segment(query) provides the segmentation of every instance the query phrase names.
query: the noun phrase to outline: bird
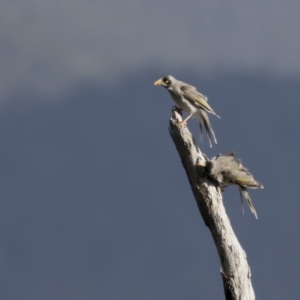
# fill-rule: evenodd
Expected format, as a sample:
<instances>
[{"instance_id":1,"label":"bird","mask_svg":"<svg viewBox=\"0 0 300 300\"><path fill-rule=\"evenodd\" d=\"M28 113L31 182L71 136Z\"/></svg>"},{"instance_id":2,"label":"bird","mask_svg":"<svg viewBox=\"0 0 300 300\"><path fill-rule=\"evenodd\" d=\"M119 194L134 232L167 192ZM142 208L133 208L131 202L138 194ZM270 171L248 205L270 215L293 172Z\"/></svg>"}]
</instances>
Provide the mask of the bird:
<instances>
[{"instance_id":1,"label":"bird","mask_svg":"<svg viewBox=\"0 0 300 300\"><path fill-rule=\"evenodd\" d=\"M217 145L217 140L215 134L213 130L207 113L212 114L220 118L211 107L208 103L208 98L202 94L197 91L196 87L183 82L176 79L173 76L169 75L155 81L153 85L159 85L167 89L171 96L174 101L180 109L189 113L189 114L179 125L185 125L189 119L193 116L197 118L199 125L200 129L201 139L203 138L202 129L204 125L206 131L210 146L212 148L212 138Z\"/></svg>"},{"instance_id":2,"label":"bird","mask_svg":"<svg viewBox=\"0 0 300 300\"><path fill-rule=\"evenodd\" d=\"M252 213L258 218L257 213L249 194L247 188L258 189L263 189L264 187L261 183L255 180L253 176L248 170L247 168L243 166L241 160L235 158L235 154L233 152L229 152L224 155L220 154L215 157L211 160L201 161L197 161L197 166L204 167L207 175L218 182L218 183L223 185L223 188L232 185L236 185L239 187L240 195L243 204L243 197L247 202Z\"/></svg>"}]
</instances>

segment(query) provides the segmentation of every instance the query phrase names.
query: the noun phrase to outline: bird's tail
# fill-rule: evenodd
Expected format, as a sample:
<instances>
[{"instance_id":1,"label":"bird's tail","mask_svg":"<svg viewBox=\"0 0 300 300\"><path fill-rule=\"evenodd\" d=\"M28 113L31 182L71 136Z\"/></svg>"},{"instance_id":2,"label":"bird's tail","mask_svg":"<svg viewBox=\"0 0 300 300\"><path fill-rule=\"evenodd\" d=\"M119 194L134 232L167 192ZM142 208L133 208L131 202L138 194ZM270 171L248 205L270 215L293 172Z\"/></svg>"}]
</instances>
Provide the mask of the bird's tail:
<instances>
[{"instance_id":1,"label":"bird's tail","mask_svg":"<svg viewBox=\"0 0 300 300\"><path fill-rule=\"evenodd\" d=\"M203 138L202 127L203 125L206 131L210 146L211 148L212 146L212 138L217 145L217 141L214 132L210 123L209 118L207 114L204 110L200 110L198 117L198 119L200 130L200 135L202 140Z\"/></svg>"},{"instance_id":2,"label":"bird's tail","mask_svg":"<svg viewBox=\"0 0 300 300\"><path fill-rule=\"evenodd\" d=\"M243 203L243 196L244 198L247 202L251 211L255 216L258 219L257 213L252 201L246 187L242 186L239 186L240 196L241 196L241 200Z\"/></svg>"}]
</instances>

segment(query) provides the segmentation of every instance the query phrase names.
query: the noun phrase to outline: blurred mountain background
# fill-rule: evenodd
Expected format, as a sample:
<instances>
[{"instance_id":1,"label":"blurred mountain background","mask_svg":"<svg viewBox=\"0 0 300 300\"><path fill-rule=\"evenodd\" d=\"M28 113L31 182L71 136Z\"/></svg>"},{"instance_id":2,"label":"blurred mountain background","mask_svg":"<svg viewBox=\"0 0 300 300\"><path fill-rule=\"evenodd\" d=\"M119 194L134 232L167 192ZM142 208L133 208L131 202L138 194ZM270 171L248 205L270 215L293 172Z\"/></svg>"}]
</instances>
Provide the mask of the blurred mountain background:
<instances>
[{"instance_id":1,"label":"blurred mountain background","mask_svg":"<svg viewBox=\"0 0 300 300\"><path fill-rule=\"evenodd\" d=\"M209 231L202 221L179 158L168 132L168 124L173 103L165 89L153 86L153 82L164 75L170 74L195 86L209 98L210 104L222 119L209 116L219 143L210 150L206 137L200 147L209 157L232 150L264 186L265 190L249 190L260 219L256 220L247 207L243 216L237 187L224 191L224 204L238 238L246 252L252 273L252 281L257 299L298 299L300 292L298 281L300 237L298 233L300 204L297 190L299 141L300 49L300 2L275 0L247 2L233 1L143 1L43 0L13 1L3 0L0 5L0 229L1 299L43 300L62 299L224 299L219 259ZM195 120L191 120L188 127L199 141L199 131Z\"/></svg>"}]
</instances>

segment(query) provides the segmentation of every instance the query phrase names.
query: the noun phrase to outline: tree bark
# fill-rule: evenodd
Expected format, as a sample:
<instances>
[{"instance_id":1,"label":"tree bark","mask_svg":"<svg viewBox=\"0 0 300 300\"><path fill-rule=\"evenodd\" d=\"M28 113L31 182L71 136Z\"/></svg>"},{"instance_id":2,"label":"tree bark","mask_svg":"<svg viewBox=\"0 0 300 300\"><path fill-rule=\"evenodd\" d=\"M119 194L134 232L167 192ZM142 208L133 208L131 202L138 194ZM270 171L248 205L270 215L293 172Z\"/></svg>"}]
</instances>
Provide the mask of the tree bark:
<instances>
[{"instance_id":1,"label":"tree bark","mask_svg":"<svg viewBox=\"0 0 300 300\"><path fill-rule=\"evenodd\" d=\"M205 175L204 170L196 165L198 159L205 160L204 156L200 150L190 132L186 126L179 126L178 124L182 119L177 110L173 108L173 114L170 120L170 134L175 144L185 170L198 207L204 222L211 232L219 255L222 267L221 272L226 300L254 300L255 296L251 281L251 272L247 260L246 254L236 237L234 233L222 202L222 193L217 183L213 181Z\"/></svg>"}]
</instances>

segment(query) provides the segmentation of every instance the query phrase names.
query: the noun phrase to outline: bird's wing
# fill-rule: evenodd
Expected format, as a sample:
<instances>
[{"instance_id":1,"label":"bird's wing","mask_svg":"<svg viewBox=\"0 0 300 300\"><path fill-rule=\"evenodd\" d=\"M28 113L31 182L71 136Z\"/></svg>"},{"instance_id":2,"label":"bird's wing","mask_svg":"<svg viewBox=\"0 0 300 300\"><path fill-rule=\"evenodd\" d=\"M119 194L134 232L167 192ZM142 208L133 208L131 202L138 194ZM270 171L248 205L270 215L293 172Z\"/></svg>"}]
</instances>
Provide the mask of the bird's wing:
<instances>
[{"instance_id":1,"label":"bird's wing","mask_svg":"<svg viewBox=\"0 0 300 300\"><path fill-rule=\"evenodd\" d=\"M222 167L222 170L225 175L226 180L231 183L250 188L258 188L262 189L263 185L254 179L253 175L248 171L248 169L243 166L239 160L235 159L235 157L231 155L226 155L228 156L222 156L215 158Z\"/></svg>"},{"instance_id":2,"label":"bird's wing","mask_svg":"<svg viewBox=\"0 0 300 300\"><path fill-rule=\"evenodd\" d=\"M180 88L194 90L196 91L196 87L188 84L184 82L180 81L178 81L178 82L180 86Z\"/></svg>"},{"instance_id":3,"label":"bird's wing","mask_svg":"<svg viewBox=\"0 0 300 300\"><path fill-rule=\"evenodd\" d=\"M180 87L184 97L192 104L198 108L201 108L208 112L213 114L220 118L214 111L210 106L207 101L208 100L206 96L198 92L194 89L189 88L189 86L185 85L184 85Z\"/></svg>"},{"instance_id":4,"label":"bird's wing","mask_svg":"<svg viewBox=\"0 0 300 300\"><path fill-rule=\"evenodd\" d=\"M252 188L262 188L262 185L254 179L252 175L248 172L245 172L239 171L238 174L234 174L235 180L236 183L242 186Z\"/></svg>"}]
</instances>

